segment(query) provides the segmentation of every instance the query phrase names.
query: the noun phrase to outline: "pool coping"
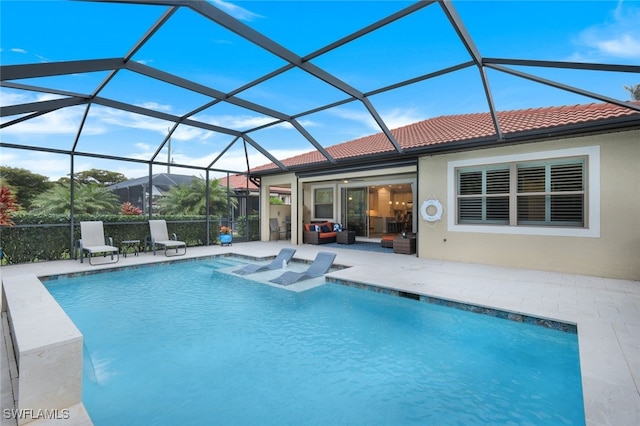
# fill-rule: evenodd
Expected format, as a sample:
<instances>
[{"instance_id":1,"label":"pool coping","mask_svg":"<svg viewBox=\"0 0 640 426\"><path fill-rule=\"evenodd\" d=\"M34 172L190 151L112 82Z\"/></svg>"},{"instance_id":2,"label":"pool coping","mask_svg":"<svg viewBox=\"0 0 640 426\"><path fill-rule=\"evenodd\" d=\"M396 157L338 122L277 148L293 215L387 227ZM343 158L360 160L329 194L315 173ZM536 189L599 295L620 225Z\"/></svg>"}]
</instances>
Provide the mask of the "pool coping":
<instances>
[{"instance_id":1,"label":"pool coping","mask_svg":"<svg viewBox=\"0 0 640 426\"><path fill-rule=\"evenodd\" d=\"M351 266L334 263L330 272L324 277L326 283L333 283L392 296L405 298L452 308L469 312L546 328L569 333L577 334L577 324L523 313L486 306L432 296L427 294L415 293L399 290L394 288L377 285L362 281L348 280L332 277L331 272L348 268ZM259 257L232 253L219 254L206 256L162 261L150 264L144 264L119 267L114 266L103 269L45 276L38 277L43 283L61 278L70 278L124 270L158 266L177 263L184 263L221 258L233 258L261 262L266 262L274 259L276 255ZM291 263L311 264L312 260L291 258Z\"/></svg>"},{"instance_id":2,"label":"pool coping","mask_svg":"<svg viewBox=\"0 0 640 426\"><path fill-rule=\"evenodd\" d=\"M388 284L400 291L421 294L509 311L522 312L539 317L577 324L586 425L640 425L640 280L627 280L459 262L395 254L364 252L335 248L337 262L350 267L328 274L335 278L357 281L362 280L384 286ZM252 259L267 259L286 246L296 249L296 258L312 260L323 247L305 244L297 245L282 241L241 243L228 247L212 246L191 248L185 257L201 257L216 254L232 253ZM106 266L91 266L68 260L24 265L3 266L0 270L3 276L28 274L42 276L78 271L102 269ZM120 260L118 266L164 261L163 257L144 254L138 257L131 256Z\"/></svg>"},{"instance_id":3,"label":"pool coping","mask_svg":"<svg viewBox=\"0 0 640 426\"><path fill-rule=\"evenodd\" d=\"M327 276L325 278L327 282L333 283L392 296L410 299L425 303L428 303L492 317L546 328L578 335L577 324L573 323L535 316L522 313L462 302L432 296L424 294L403 291L388 287L350 280L346 280Z\"/></svg>"}]
</instances>

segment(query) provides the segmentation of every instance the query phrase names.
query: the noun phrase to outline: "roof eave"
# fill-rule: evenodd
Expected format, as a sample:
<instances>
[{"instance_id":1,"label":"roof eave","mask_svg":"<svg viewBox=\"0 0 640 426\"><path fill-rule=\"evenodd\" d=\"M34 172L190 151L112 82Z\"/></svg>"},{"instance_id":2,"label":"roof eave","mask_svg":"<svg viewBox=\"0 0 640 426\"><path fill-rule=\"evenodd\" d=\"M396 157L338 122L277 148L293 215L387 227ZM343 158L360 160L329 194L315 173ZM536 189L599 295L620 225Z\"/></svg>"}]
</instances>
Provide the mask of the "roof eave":
<instances>
[{"instance_id":1,"label":"roof eave","mask_svg":"<svg viewBox=\"0 0 640 426\"><path fill-rule=\"evenodd\" d=\"M339 159L334 163L323 162L310 164L303 164L289 167L289 172L306 175L315 174L324 174L359 169L363 168L362 161L366 160L369 164L364 168L379 168L389 162L393 165L402 164L406 165L416 161L419 156L444 154L460 151L468 151L517 144L547 141L567 137L576 137L595 134L640 129L640 120L637 115L602 120L524 131L503 134L503 139L499 140L495 134L487 137L468 139L459 141L447 142L405 149L403 153L392 151L370 155L365 155ZM281 174L281 170L275 168L262 171L252 171L251 174L256 177Z\"/></svg>"}]
</instances>

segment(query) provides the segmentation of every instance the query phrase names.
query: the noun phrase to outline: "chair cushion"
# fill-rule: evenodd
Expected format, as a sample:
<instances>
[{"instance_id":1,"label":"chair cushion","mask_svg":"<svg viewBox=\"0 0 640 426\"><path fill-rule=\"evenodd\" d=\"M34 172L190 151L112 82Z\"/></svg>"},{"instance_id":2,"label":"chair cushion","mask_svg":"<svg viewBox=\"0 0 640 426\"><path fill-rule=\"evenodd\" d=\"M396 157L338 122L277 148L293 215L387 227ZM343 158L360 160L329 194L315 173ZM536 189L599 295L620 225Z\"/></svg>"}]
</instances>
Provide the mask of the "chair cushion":
<instances>
[{"instance_id":1,"label":"chair cushion","mask_svg":"<svg viewBox=\"0 0 640 426\"><path fill-rule=\"evenodd\" d=\"M381 246L387 248L392 248L393 246L393 240L398 236L394 235L386 235L381 238Z\"/></svg>"}]
</instances>

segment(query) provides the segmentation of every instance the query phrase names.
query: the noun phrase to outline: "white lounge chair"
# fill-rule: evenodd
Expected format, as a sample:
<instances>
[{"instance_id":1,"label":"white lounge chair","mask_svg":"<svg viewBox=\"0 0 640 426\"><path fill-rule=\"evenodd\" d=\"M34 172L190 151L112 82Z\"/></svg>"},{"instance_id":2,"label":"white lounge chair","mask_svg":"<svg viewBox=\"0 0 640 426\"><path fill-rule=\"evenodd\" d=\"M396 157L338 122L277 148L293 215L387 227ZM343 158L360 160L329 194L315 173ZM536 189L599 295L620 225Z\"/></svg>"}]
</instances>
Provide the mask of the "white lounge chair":
<instances>
[{"instance_id":1,"label":"white lounge chair","mask_svg":"<svg viewBox=\"0 0 640 426\"><path fill-rule=\"evenodd\" d=\"M178 241L176 234L172 234L173 239L169 238L166 222L165 220L149 220L152 250L154 255L156 254L156 246L164 247L165 251L165 256L169 256L168 251L170 249L175 249L175 254L171 256L183 255L186 254L186 243L182 241ZM179 250L180 246L184 250L181 254Z\"/></svg>"},{"instance_id":2,"label":"white lounge chair","mask_svg":"<svg viewBox=\"0 0 640 426\"><path fill-rule=\"evenodd\" d=\"M295 253L297 249L287 248L282 248L276 258L266 265L250 264L243 267L233 272L240 275L245 275L264 271L280 269L283 265L283 261L287 265Z\"/></svg>"},{"instance_id":3,"label":"white lounge chair","mask_svg":"<svg viewBox=\"0 0 640 426\"><path fill-rule=\"evenodd\" d=\"M281 285L290 285L297 282L319 277L320 277L327 273L331 267L336 256L336 253L319 251L317 254L313 262L306 271L300 272L288 271L269 281Z\"/></svg>"},{"instance_id":4,"label":"white lounge chair","mask_svg":"<svg viewBox=\"0 0 640 426\"><path fill-rule=\"evenodd\" d=\"M107 263L117 263L119 260L119 249L113 245L113 240L110 236L108 245L104 236L104 227L102 221L80 221L81 238L79 241L81 251L80 256L81 263L83 263L84 256L87 254L91 265L95 265L91 260L94 254L101 254L105 255L110 252L111 260L112 261ZM114 261L114 252L116 256Z\"/></svg>"}]
</instances>

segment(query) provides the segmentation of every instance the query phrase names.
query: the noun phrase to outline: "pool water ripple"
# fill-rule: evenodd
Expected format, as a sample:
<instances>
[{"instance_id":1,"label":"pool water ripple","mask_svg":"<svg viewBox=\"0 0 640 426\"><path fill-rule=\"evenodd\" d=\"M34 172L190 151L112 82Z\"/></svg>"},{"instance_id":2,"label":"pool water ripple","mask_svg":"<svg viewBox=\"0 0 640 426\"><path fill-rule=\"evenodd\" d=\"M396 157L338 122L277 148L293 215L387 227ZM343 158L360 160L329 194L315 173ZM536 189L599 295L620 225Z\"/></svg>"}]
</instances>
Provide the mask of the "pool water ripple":
<instances>
[{"instance_id":1,"label":"pool water ripple","mask_svg":"<svg viewBox=\"0 0 640 426\"><path fill-rule=\"evenodd\" d=\"M390 424L584 424L576 335L333 284L297 293L214 271L218 267L229 267L229 259L218 265L216 259L50 281L46 285L82 332L92 369L85 367L84 402L95 424L165 425L180 424Z\"/></svg>"}]
</instances>

